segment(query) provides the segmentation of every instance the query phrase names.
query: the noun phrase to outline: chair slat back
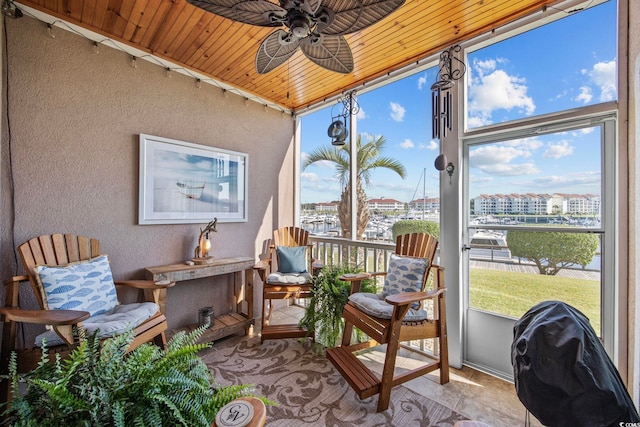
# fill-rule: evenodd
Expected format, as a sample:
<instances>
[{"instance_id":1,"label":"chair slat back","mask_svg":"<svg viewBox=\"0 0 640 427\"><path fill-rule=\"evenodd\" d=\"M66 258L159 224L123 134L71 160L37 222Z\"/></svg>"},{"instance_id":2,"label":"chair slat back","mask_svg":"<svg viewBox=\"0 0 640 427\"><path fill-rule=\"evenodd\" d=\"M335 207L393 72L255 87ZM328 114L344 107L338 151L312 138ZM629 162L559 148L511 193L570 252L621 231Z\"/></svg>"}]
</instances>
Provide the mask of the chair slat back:
<instances>
[{"instance_id":1,"label":"chair slat back","mask_svg":"<svg viewBox=\"0 0 640 427\"><path fill-rule=\"evenodd\" d=\"M298 227L285 227L278 229L274 231L274 246L286 246L290 247L297 246L308 246L309 235L308 231Z\"/></svg>"},{"instance_id":2,"label":"chair slat back","mask_svg":"<svg viewBox=\"0 0 640 427\"><path fill-rule=\"evenodd\" d=\"M429 266L424 276L422 286L422 291L424 291L429 276L429 272L433 263L439 242L434 236L426 233L413 233L396 236L396 254L401 255L414 257L425 258L429 260Z\"/></svg>"},{"instance_id":3,"label":"chair slat back","mask_svg":"<svg viewBox=\"0 0 640 427\"><path fill-rule=\"evenodd\" d=\"M64 266L72 262L85 261L100 255L100 244L98 240L86 237L69 234L54 234L52 235L44 235L31 239L18 247L17 250L22 261L25 272L29 279L39 304L42 309L46 308L44 302L41 290L36 278L35 267L39 265L58 266Z\"/></svg>"},{"instance_id":4,"label":"chair slat back","mask_svg":"<svg viewBox=\"0 0 640 427\"><path fill-rule=\"evenodd\" d=\"M293 226L289 226L274 230L273 236L273 240L270 251L270 255L271 259L270 264L274 269L277 264L276 247L281 246L291 247L302 246L309 246L309 233L307 230ZM312 271L312 258L311 249L310 246L307 255L307 265L308 271Z\"/></svg>"},{"instance_id":5,"label":"chair slat back","mask_svg":"<svg viewBox=\"0 0 640 427\"><path fill-rule=\"evenodd\" d=\"M398 236L396 240L396 254L423 258L427 258L431 263L434 259L438 244L438 240L432 235L425 233L413 233L411 234L406 234Z\"/></svg>"}]
</instances>

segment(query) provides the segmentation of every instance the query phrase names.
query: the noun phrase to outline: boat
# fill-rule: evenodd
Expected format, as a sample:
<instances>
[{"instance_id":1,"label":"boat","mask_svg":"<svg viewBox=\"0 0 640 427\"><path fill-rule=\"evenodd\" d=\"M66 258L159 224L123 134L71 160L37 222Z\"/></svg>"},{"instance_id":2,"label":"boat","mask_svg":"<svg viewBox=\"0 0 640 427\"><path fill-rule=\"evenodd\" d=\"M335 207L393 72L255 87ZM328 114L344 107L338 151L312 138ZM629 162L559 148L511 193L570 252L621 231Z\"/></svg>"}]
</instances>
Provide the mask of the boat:
<instances>
[{"instance_id":1,"label":"boat","mask_svg":"<svg viewBox=\"0 0 640 427\"><path fill-rule=\"evenodd\" d=\"M190 179L184 180L178 180L176 183L179 192L183 194L187 197L193 199L200 199L204 190L205 184L203 181L199 181Z\"/></svg>"},{"instance_id":2,"label":"boat","mask_svg":"<svg viewBox=\"0 0 640 427\"><path fill-rule=\"evenodd\" d=\"M505 233L494 231L480 229L475 232L470 241L470 254L471 258L476 258L489 259L493 260L498 259L504 260L506 259L510 260L512 257L511 251L509 250Z\"/></svg>"}]
</instances>

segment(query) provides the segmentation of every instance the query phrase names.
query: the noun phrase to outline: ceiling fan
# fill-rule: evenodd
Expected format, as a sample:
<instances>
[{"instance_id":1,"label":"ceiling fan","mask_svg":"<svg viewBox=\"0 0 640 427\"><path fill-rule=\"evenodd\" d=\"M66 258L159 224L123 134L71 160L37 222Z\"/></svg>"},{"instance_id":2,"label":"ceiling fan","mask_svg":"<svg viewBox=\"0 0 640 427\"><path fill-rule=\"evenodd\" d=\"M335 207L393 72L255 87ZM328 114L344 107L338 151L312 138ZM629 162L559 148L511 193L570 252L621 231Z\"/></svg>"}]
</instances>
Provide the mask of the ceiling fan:
<instances>
[{"instance_id":1,"label":"ceiling fan","mask_svg":"<svg viewBox=\"0 0 640 427\"><path fill-rule=\"evenodd\" d=\"M346 74L352 72L354 66L353 57L344 35L359 31L383 19L401 6L406 0L280 0L278 4L265 0L186 0L192 4L217 15L243 23L266 27L286 27L270 34L261 44L257 53L255 63L257 72L261 74L267 73L288 60L299 46L306 57L318 65L332 71Z\"/></svg>"}]
</instances>

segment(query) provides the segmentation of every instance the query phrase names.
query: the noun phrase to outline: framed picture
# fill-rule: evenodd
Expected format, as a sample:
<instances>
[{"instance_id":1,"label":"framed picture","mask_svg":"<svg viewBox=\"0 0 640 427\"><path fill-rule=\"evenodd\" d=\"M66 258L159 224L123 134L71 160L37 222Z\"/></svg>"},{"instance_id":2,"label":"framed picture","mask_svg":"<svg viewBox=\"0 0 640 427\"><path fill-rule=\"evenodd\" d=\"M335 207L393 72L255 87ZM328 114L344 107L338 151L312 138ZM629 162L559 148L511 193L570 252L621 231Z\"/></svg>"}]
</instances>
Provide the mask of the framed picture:
<instances>
[{"instance_id":1,"label":"framed picture","mask_svg":"<svg viewBox=\"0 0 640 427\"><path fill-rule=\"evenodd\" d=\"M139 224L207 223L216 217L219 222L247 222L247 194L248 154L226 150L144 134L140 134L139 207Z\"/></svg>"}]
</instances>

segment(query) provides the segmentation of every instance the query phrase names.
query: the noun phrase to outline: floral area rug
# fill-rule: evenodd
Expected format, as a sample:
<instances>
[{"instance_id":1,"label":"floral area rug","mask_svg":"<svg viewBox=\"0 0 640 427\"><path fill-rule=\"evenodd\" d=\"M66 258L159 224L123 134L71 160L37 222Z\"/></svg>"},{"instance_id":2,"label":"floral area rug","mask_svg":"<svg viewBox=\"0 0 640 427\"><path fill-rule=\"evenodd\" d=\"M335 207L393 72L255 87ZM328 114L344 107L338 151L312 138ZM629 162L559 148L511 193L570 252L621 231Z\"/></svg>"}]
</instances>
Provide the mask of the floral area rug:
<instances>
[{"instance_id":1,"label":"floral area rug","mask_svg":"<svg viewBox=\"0 0 640 427\"><path fill-rule=\"evenodd\" d=\"M202 352L201 356L210 369L218 383L222 385L237 384L252 384L256 386L256 393L278 403L267 407L267 426L274 426L447 426L451 426L457 421L465 418L448 408L402 386L393 388L389 409L376 414L377 395L363 400L359 398L325 356L312 351L310 342L301 342L296 339L268 340L261 344L259 336L229 338L216 342L212 348Z\"/></svg>"}]
</instances>

